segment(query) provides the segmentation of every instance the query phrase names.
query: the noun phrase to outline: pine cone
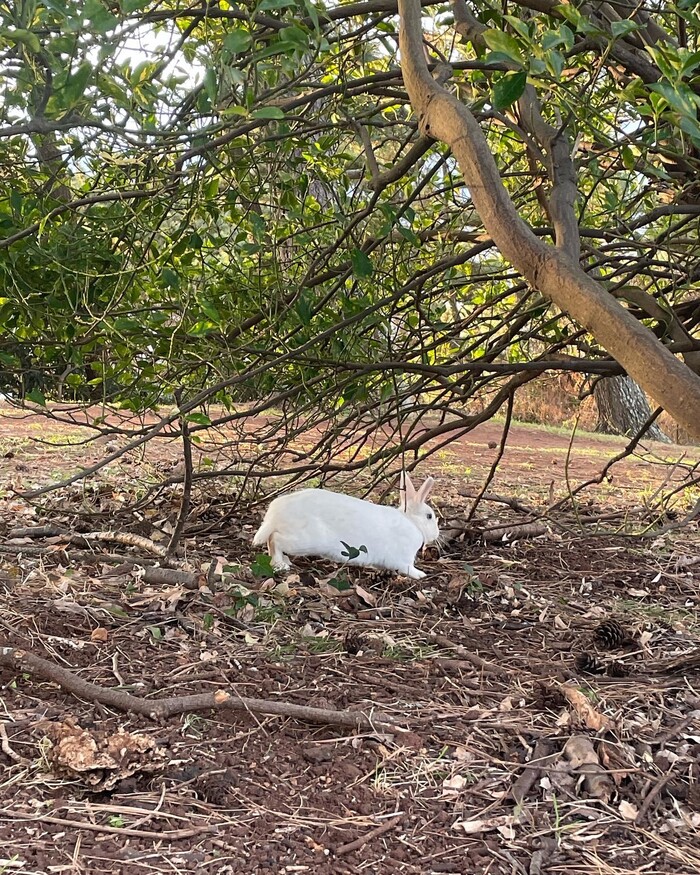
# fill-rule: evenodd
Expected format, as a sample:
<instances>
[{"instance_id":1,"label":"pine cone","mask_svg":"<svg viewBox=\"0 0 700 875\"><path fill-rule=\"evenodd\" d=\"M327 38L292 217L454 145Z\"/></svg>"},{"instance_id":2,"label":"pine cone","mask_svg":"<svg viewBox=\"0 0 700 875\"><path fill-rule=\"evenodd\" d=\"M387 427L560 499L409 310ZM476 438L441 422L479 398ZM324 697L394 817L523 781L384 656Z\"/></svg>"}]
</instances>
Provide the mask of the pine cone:
<instances>
[{"instance_id":1,"label":"pine cone","mask_svg":"<svg viewBox=\"0 0 700 875\"><path fill-rule=\"evenodd\" d=\"M621 624L617 621L613 619L608 619L595 628L593 635L594 640L597 645L605 649L613 649L618 647L629 640L629 636Z\"/></svg>"},{"instance_id":2,"label":"pine cone","mask_svg":"<svg viewBox=\"0 0 700 875\"><path fill-rule=\"evenodd\" d=\"M366 642L361 634L354 632L348 632L344 639L343 645L346 652L351 655L356 655L361 651L366 648Z\"/></svg>"},{"instance_id":3,"label":"pine cone","mask_svg":"<svg viewBox=\"0 0 700 875\"><path fill-rule=\"evenodd\" d=\"M607 665L606 669L606 673L609 677L620 678L629 677L631 673L630 668L622 662L614 661Z\"/></svg>"},{"instance_id":4,"label":"pine cone","mask_svg":"<svg viewBox=\"0 0 700 875\"><path fill-rule=\"evenodd\" d=\"M595 656L588 653L584 652L577 655L575 659L575 666L577 671L589 674L605 674L605 664Z\"/></svg>"}]
</instances>

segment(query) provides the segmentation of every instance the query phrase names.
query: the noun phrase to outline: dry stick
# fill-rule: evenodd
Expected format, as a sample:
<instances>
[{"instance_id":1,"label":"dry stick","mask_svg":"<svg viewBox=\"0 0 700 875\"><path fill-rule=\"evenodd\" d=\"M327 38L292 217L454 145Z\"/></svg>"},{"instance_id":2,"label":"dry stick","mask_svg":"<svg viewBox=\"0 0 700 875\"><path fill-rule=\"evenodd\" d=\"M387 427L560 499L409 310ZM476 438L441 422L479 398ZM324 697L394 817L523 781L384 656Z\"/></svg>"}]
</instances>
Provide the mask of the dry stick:
<instances>
[{"instance_id":1,"label":"dry stick","mask_svg":"<svg viewBox=\"0 0 700 875\"><path fill-rule=\"evenodd\" d=\"M22 762L22 757L11 748L4 721L0 723L0 748L8 757L16 762Z\"/></svg>"},{"instance_id":2,"label":"dry stick","mask_svg":"<svg viewBox=\"0 0 700 875\"><path fill-rule=\"evenodd\" d=\"M183 570L164 568L156 566L145 568L143 574L143 581L149 584L162 585L181 585L187 588L197 588L198 573Z\"/></svg>"},{"instance_id":3,"label":"dry stick","mask_svg":"<svg viewBox=\"0 0 700 875\"><path fill-rule=\"evenodd\" d=\"M506 416L501 437L498 453L488 473L487 477L470 510L464 522L469 523L473 517L478 506L494 478L499 464L503 456L510 428L512 418L514 399L514 391L508 395L507 404Z\"/></svg>"},{"instance_id":4,"label":"dry stick","mask_svg":"<svg viewBox=\"0 0 700 875\"><path fill-rule=\"evenodd\" d=\"M176 715L198 710L232 710L294 718L299 720L372 732L407 733L407 729L360 712L323 709L289 703L242 697L224 690L207 693L149 700L134 696L121 690L106 688L84 680L72 672L24 650L3 646L0 650L0 665L16 671L27 671L59 685L63 689L78 697L123 711L144 715L152 719L164 719Z\"/></svg>"},{"instance_id":5,"label":"dry stick","mask_svg":"<svg viewBox=\"0 0 700 875\"><path fill-rule=\"evenodd\" d=\"M532 760L523 765L523 771L511 787L510 793L517 806L521 805L530 789L539 778L544 768L554 757L552 753L553 745L549 739L541 739L536 742Z\"/></svg>"},{"instance_id":6,"label":"dry stick","mask_svg":"<svg viewBox=\"0 0 700 875\"><path fill-rule=\"evenodd\" d=\"M357 839L339 847L335 851L335 856L343 856L361 848L368 842L380 836L389 831L399 824L403 820L404 814L398 814L396 816Z\"/></svg>"},{"instance_id":7,"label":"dry stick","mask_svg":"<svg viewBox=\"0 0 700 875\"><path fill-rule=\"evenodd\" d=\"M164 547L156 543L151 539L130 532L108 531L96 531L83 534L77 537L87 540L94 539L114 542L130 546L138 547L156 556L165 558L166 551Z\"/></svg>"},{"instance_id":8,"label":"dry stick","mask_svg":"<svg viewBox=\"0 0 700 875\"><path fill-rule=\"evenodd\" d=\"M184 466L182 502L176 526L166 551L166 558L170 558L174 555L183 534L190 508L193 473L192 446L188 423L185 414L180 414L180 424L183 444ZM180 409L182 392L179 388L175 394L175 399Z\"/></svg>"},{"instance_id":9,"label":"dry stick","mask_svg":"<svg viewBox=\"0 0 700 875\"><path fill-rule=\"evenodd\" d=\"M641 826L646 818L653 801L657 798L673 776L673 767L668 773L661 778L647 794L644 799L643 803L634 821L635 826Z\"/></svg>"},{"instance_id":10,"label":"dry stick","mask_svg":"<svg viewBox=\"0 0 700 875\"><path fill-rule=\"evenodd\" d=\"M48 823L97 832L147 838L161 840L174 840L194 837L204 832L213 832L218 830L217 825L206 825L198 827L166 831L152 831L123 827L114 827L82 821L78 821L50 816L45 816L9 810L5 808L0 814L0 819L11 818L29 821L36 823Z\"/></svg>"},{"instance_id":11,"label":"dry stick","mask_svg":"<svg viewBox=\"0 0 700 875\"><path fill-rule=\"evenodd\" d=\"M32 538L58 536L68 534L68 530L64 527L57 525L48 524L39 526L22 527L11 529L7 536L11 539L14 538L23 538L27 537Z\"/></svg>"}]
</instances>

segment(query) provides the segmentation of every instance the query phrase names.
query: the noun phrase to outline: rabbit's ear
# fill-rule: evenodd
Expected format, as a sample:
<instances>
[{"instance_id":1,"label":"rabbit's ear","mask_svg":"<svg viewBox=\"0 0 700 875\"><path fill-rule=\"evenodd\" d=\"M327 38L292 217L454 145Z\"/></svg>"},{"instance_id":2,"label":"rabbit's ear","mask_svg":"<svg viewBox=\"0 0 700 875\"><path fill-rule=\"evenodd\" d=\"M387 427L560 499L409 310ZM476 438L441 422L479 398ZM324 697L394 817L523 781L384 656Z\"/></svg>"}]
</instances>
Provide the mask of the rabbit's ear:
<instances>
[{"instance_id":1,"label":"rabbit's ear","mask_svg":"<svg viewBox=\"0 0 700 875\"><path fill-rule=\"evenodd\" d=\"M404 471L402 471L400 477L400 507L407 509L409 504L415 501L416 495L416 491L408 474Z\"/></svg>"},{"instance_id":2,"label":"rabbit's ear","mask_svg":"<svg viewBox=\"0 0 700 875\"><path fill-rule=\"evenodd\" d=\"M419 489L416 496L416 500L419 502L425 502L431 493L435 483L434 478L428 476Z\"/></svg>"},{"instance_id":3,"label":"rabbit's ear","mask_svg":"<svg viewBox=\"0 0 700 875\"><path fill-rule=\"evenodd\" d=\"M406 498L410 501L414 500L416 496L416 490L408 474L404 471L402 471L401 478L401 491L406 493Z\"/></svg>"}]
</instances>

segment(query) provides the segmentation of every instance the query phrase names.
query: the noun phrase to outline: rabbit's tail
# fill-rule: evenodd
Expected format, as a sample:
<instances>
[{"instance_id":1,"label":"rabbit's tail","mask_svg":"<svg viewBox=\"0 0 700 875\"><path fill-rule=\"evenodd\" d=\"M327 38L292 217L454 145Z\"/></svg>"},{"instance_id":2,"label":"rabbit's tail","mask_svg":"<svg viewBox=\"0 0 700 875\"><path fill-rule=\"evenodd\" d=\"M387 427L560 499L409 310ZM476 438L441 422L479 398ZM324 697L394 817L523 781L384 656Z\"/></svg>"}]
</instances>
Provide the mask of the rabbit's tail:
<instances>
[{"instance_id":1,"label":"rabbit's tail","mask_svg":"<svg viewBox=\"0 0 700 875\"><path fill-rule=\"evenodd\" d=\"M274 526L270 521L264 520L262 524L254 536L252 544L256 546L267 544L269 537L274 533Z\"/></svg>"}]
</instances>

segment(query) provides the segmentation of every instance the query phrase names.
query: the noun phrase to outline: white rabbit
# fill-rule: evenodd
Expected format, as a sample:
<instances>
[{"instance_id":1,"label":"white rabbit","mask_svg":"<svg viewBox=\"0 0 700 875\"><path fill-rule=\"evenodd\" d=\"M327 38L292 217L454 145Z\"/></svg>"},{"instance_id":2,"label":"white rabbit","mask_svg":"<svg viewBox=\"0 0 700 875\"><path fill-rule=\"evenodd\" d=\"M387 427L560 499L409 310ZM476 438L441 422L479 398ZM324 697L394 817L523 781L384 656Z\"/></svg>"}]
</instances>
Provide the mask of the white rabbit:
<instances>
[{"instance_id":1,"label":"white rabbit","mask_svg":"<svg viewBox=\"0 0 700 875\"><path fill-rule=\"evenodd\" d=\"M425 502L434 485L434 479L429 476L417 491L406 474L402 479L399 508L387 507L329 490L307 489L280 496L272 501L253 540L254 545L266 544L274 569L288 569L290 565L287 554L294 555L318 556L344 563L388 569L415 579L423 578L426 574L414 566L416 553L422 546L438 539L439 531L434 511ZM361 552L349 559L346 545Z\"/></svg>"}]
</instances>

